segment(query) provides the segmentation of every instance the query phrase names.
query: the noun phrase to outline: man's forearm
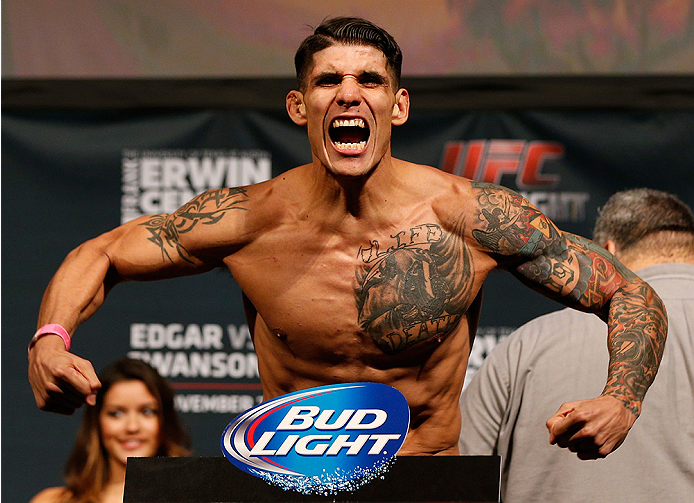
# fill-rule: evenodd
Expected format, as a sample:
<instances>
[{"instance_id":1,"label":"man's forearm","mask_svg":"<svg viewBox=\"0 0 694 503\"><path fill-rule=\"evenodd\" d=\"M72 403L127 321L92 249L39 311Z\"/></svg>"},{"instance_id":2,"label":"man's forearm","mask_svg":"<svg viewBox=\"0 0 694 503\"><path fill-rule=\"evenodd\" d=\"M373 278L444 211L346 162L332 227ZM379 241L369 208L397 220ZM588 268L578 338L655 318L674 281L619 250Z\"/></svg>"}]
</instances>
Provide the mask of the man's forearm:
<instances>
[{"instance_id":1,"label":"man's forearm","mask_svg":"<svg viewBox=\"0 0 694 503\"><path fill-rule=\"evenodd\" d=\"M608 324L608 347L610 358L607 382L602 394L613 396L623 402L624 406L638 416L641 410L641 402L654 379L662 357L667 331L667 317L665 308L661 300L648 284L636 277L633 282L621 288L614 296L610 305Z\"/></svg>"},{"instance_id":2,"label":"man's forearm","mask_svg":"<svg viewBox=\"0 0 694 503\"><path fill-rule=\"evenodd\" d=\"M115 281L108 281L110 266L109 258L92 242L88 242L73 250L67 257L52 279L44 295L38 317L38 326L50 323L58 323L62 325L71 333L100 307L109 289Z\"/></svg>"}]
</instances>

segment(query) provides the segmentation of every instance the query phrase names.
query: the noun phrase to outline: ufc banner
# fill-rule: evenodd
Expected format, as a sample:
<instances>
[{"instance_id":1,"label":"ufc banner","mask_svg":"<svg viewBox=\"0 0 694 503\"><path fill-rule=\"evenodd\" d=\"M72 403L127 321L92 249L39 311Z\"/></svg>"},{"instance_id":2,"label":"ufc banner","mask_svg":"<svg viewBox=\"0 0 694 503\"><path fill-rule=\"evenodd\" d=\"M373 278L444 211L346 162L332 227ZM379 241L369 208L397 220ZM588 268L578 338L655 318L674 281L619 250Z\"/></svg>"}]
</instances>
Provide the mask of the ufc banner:
<instances>
[{"instance_id":1,"label":"ufc banner","mask_svg":"<svg viewBox=\"0 0 694 503\"><path fill-rule=\"evenodd\" d=\"M2 309L3 496L9 501L26 501L42 488L62 484L61 473L72 445L81 411L69 418L37 410L27 379L26 345L33 334L43 291L66 254L80 243L141 215L171 212L197 194L208 189L261 182L312 159L305 130L293 124L283 111L211 111L166 113L122 112L4 112L2 134ZM694 206L694 112L414 112L407 123L393 131L393 156L436 167L456 175L501 184L522 193L562 229L589 237L599 207L617 190L645 186L673 192ZM220 456L219 436L231 419L262 401L257 362L244 314L240 290L228 272L214 271L204 275L157 282L118 284L98 313L76 331L71 351L91 361L97 370L125 354L147 361L172 382L177 391L176 405L191 432L195 456ZM561 307L530 290L508 274L494 271L485 283L483 311L468 371L471 376L496 343L525 321Z\"/></svg>"}]
</instances>

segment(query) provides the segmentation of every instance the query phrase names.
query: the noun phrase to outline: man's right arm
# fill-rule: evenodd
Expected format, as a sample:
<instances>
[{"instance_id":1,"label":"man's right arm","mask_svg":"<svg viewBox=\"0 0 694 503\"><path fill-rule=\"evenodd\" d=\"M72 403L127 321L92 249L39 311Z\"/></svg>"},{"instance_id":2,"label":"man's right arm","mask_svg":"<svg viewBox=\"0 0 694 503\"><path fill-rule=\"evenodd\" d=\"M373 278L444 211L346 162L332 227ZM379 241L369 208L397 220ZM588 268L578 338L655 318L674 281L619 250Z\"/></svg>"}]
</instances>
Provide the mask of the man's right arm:
<instances>
[{"instance_id":1,"label":"man's right arm","mask_svg":"<svg viewBox=\"0 0 694 503\"><path fill-rule=\"evenodd\" d=\"M109 290L117 283L129 280L153 280L201 273L220 266L225 253L235 245L228 237L236 234L235 220L226 216L234 210L244 209L246 194L243 189L221 189L203 193L170 215L153 215L139 218L82 244L68 255L51 281L44 295L38 318L38 327L48 324L61 324L70 335L101 306ZM37 404L40 409L70 414L85 401L92 405L100 384L90 363L67 351L62 340L55 335L44 335L35 342L29 352L29 377Z\"/></svg>"}]
</instances>

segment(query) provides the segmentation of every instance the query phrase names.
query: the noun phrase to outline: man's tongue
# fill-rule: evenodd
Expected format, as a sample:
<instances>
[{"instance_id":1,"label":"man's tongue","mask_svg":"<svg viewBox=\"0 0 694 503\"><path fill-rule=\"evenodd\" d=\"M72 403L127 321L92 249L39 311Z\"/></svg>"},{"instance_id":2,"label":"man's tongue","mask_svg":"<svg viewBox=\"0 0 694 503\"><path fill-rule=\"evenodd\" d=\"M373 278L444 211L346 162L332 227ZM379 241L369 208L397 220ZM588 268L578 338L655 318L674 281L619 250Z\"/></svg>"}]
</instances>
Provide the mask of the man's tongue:
<instances>
[{"instance_id":1,"label":"man's tongue","mask_svg":"<svg viewBox=\"0 0 694 503\"><path fill-rule=\"evenodd\" d=\"M357 143L365 139L365 135L363 134L363 130L356 128L350 128L342 127L344 128L339 128L337 134L335 135L338 142L345 143Z\"/></svg>"}]
</instances>

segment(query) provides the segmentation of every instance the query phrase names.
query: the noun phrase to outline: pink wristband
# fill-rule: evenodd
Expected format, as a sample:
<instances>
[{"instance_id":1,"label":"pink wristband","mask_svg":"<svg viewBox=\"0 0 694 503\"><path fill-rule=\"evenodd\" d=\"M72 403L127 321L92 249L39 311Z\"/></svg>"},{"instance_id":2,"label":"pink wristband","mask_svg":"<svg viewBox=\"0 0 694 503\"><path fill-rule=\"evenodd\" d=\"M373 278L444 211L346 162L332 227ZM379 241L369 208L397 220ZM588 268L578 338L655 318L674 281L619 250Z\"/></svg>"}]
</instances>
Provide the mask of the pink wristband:
<instances>
[{"instance_id":1,"label":"pink wristband","mask_svg":"<svg viewBox=\"0 0 694 503\"><path fill-rule=\"evenodd\" d=\"M54 334L60 336L63 340L65 347L66 351L69 351L71 341L70 336L65 328L58 324L48 324L40 327L31 340L29 345L28 350L30 350L39 338L47 334Z\"/></svg>"}]
</instances>

